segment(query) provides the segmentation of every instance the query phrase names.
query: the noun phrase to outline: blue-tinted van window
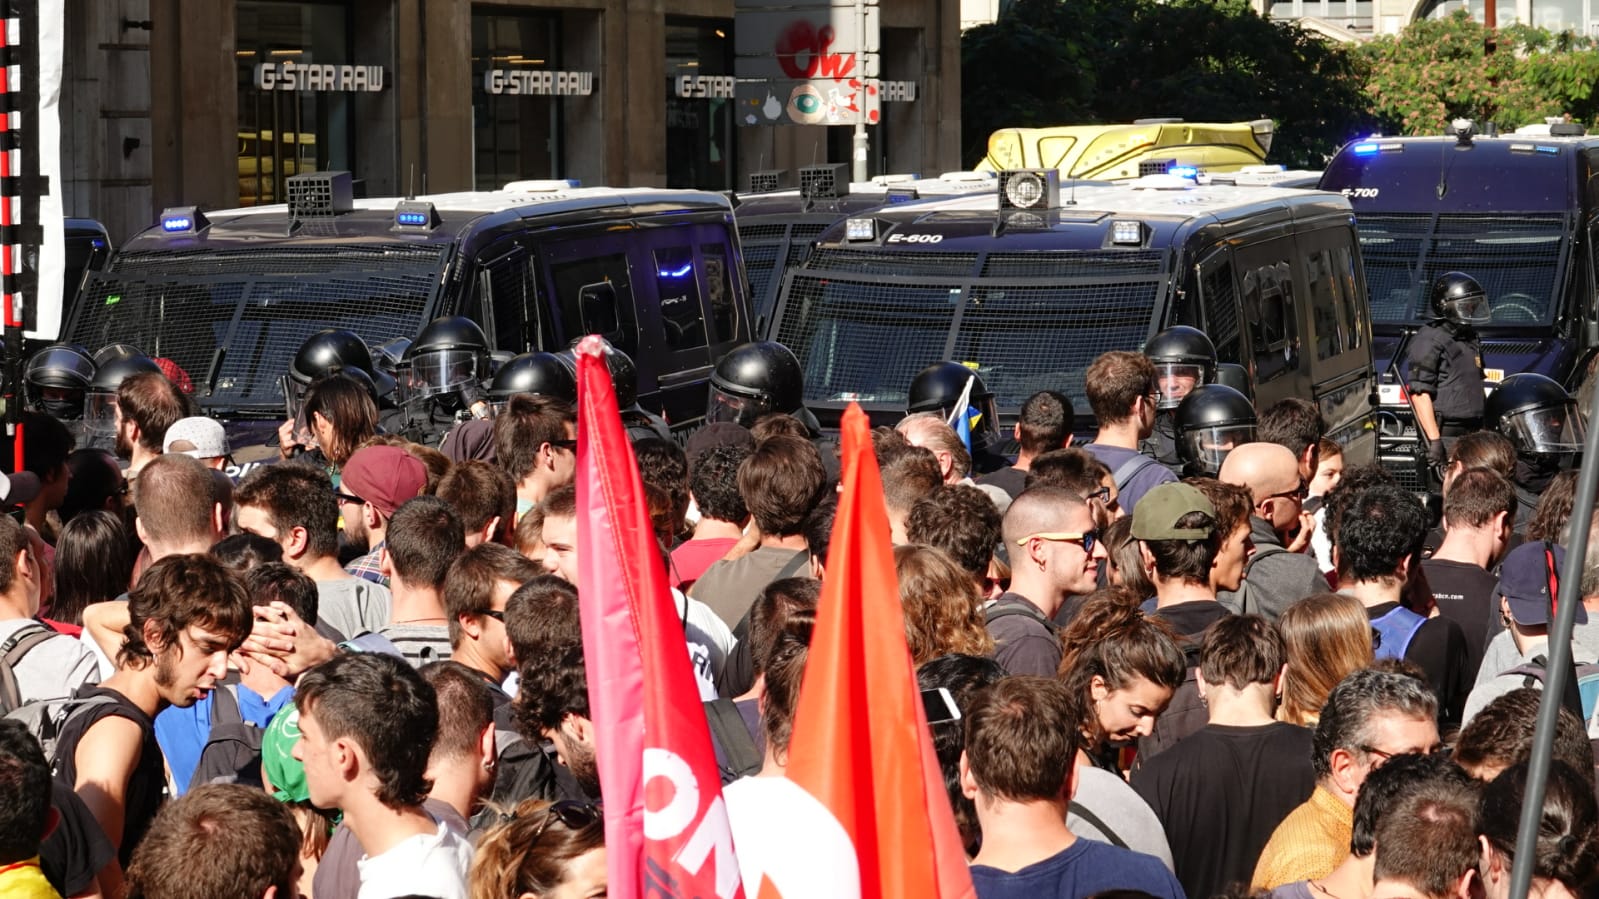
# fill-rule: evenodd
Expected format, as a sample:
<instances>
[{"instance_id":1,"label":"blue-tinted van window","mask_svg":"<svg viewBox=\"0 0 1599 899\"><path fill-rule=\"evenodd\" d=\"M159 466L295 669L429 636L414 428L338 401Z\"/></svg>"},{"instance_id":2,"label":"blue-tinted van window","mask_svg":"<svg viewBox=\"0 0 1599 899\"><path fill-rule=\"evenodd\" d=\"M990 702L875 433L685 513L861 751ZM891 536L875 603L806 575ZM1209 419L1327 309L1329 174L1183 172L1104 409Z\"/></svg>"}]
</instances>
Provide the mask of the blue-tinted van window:
<instances>
[{"instance_id":1,"label":"blue-tinted van window","mask_svg":"<svg viewBox=\"0 0 1599 899\"><path fill-rule=\"evenodd\" d=\"M1564 215L1438 215L1436 223L1427 215L1361 214L1357 219L1371 302L1372 320L1377 323L1406 323L1429 319L1427 286L1445 271L1462 271L1479 281L1489 296L1493 325L1538 325L1550 322L1556 310L1557 271L1566 245Z\"/></svg>"}]
</instances>

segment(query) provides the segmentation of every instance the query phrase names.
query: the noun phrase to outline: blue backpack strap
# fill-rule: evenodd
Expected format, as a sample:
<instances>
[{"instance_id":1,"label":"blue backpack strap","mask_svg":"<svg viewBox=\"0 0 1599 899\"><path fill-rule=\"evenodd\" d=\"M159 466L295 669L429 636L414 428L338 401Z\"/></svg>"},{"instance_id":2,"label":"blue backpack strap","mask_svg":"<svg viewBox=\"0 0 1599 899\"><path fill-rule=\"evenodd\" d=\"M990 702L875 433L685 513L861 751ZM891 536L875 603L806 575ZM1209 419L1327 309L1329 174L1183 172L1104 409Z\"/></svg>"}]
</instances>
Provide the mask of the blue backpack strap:
<instances>
[{"instance_id":1,"label":"blue backpack strap","mask_svg":"<svg viewBox=\"0 0 1599 899\"><path fill-rule=\"evenodd\" d=\"M1402 606L1397 607L1371 621L1371 626L1378 638L1375 653L1376 658L1385 659L1403 659L1410 644L1427 619L1419 614Z\"/></svg>"}]
</instances>

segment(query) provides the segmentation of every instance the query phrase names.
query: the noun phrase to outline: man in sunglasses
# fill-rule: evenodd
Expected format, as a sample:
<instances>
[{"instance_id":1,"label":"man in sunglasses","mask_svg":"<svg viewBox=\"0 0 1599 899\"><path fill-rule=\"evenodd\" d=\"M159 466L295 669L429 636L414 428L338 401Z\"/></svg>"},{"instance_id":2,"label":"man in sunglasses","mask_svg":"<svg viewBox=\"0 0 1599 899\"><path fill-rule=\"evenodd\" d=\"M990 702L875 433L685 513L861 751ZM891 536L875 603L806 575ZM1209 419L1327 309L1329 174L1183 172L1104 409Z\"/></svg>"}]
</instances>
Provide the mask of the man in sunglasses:
<instances>
[{"instance_id":1,"label":"man in sunglasses","mask_svg":"<svg viewBox=\"0 0 1599 899\"><path fill-rule=\"evenodd\" d=\"M1246 565L1243 584L1238 591L1222 591L1217 598L1232 610L1245 614L1259 614L1273 621L1293 602L1327 590L1328 585L1314 557L1303 552L1314 529L1313 519L1302 511L1309 483L1301 475L1300 461L1292 451L1278 443L1248 443L1231 450L1218 473L1221 481L1247 488L1252 493L1251 538L1256 550Z\"/></svg>"},{"instance_id":2,"label":"man in sunglasses","mask_svg":"<svg viewBox=\"0 0 1599 899\"><path fill-rule=\"evenodd\" d=\"M1045 486L1024 491L1008 508L1002 526L1002 535L1009 552L1012 571L1010 589L987 609L987 626L997 645L995 659L1008 673L1054 677L1061 662L1062 650L1052 618L1069 596L1089 594L1096 589L1099 562L1108 555L1097 533L1094 512L1082 498L1061 488Z\"/></svg>"}]
</instances>

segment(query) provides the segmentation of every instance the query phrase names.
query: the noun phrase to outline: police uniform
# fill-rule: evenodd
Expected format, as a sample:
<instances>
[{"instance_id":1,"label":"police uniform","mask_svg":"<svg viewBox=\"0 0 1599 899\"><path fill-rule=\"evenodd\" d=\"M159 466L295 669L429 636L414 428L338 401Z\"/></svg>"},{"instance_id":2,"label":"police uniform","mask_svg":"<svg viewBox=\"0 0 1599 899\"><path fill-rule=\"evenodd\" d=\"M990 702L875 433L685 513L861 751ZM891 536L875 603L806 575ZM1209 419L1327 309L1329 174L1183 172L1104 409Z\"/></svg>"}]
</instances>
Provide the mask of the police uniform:
<instances>
[{"instance_id":1,"label":"police uniform","mask_svg":"<svg viewBox=\"0 0 1599 899\"><path fill-rule=\"evenodd\" d=\"M1432 396L1434 417L1446 447L1452 447L1454 439L1481 428L1485 401L1481 342L1471 326L1438 319L1421 328L1412 340L1408 354L1409 368L1408 386L1411 393Z\"/></svg>"},{"instance_id":2,"label":"police uniform","mask_svg":"<svg viewBox=\"0 0 1599 899\"><path fill-rule=\"evenodd\" d=\"M1140 443L1139 451L1148 455L1173 472L1179 479L1185 476L1183 472L1183 461L1178 454L1176 437L1175 416L1171 413L1160 413L1157 417L1150 437Z\"/></svg>"}]
</instances>

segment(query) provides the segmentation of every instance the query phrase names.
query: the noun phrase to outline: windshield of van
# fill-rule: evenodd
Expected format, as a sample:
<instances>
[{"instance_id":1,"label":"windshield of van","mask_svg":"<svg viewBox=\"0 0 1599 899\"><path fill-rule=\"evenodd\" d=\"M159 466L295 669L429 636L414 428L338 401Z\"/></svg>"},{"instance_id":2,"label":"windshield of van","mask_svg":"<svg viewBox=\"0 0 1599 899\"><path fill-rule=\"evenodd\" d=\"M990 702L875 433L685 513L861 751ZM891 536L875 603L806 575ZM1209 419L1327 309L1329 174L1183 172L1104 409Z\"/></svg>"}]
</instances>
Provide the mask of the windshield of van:
<instances>
[{"instance_id":1,"label":"windshield of van","mask_svg":"<svg viewBox=\"0 0 1599 899\"><path fill-rule=\"evenodd\" d=\"M904 254L893 276L875 264L847 264L847 249L818 254L789 284L773 337L794 351L805 368L806 402L837 403L856 401L869 406L903 408L913 376L928 364L947 359L974 365L1002 409L1016 409L1030 395L1045 389L1082 397L1084 369L1102 353L1114 349L1137 349L1148 334L1157 296L1166 276L1159 251L1120 254L1110 261L1061 265L1077 277L977 277L976 267L968 263L966 274L951 272L946 261L958 254ZM1002 254L990 254L983 264L985 275L1005 270ZM1089 257L1102 254L1065 252L1024 254L1035 259ZM818 270L817 262L832 260L853 273Z\"/></svg>"},{"instance_id":2,"label":"windshield of van","mask_svg":"<svg viewBox=\"0 0 1599 899\"><path fill-rule=\"evenodd\" d=\"M208 407L281 411L283 402L278 382L303 341L318 330L333 327L352 329L371 345L396 337L413 337L423 324L422 317L439 286L451 248L439 245L361 245L341 246L252 247L248 249L152 250L121 253L106 271L89 275L62 340L94 349L115 342L129 343L151 356L170 359L194 382L197 398ZM208 397L206 380L216 367L214 390Z\"/></svg>"},{"instance_id":3,"label":"windshield of van","mask_svg":"<svg viewBox=\"0 0 1599 899\"><path fill-rule=\"evenodd\" d=\"M1430 321L1430 284L1447 271L1461 271L1481 283L1489 297L1492 319L1483 327L1544 325L1550 323L1558 311L1558 274L1567 241L1563 214L1483 215L1429 215L1428 214L1361 213L1356 217L1374 324L1403 324Z\"/></svg>"}]
</instances>

